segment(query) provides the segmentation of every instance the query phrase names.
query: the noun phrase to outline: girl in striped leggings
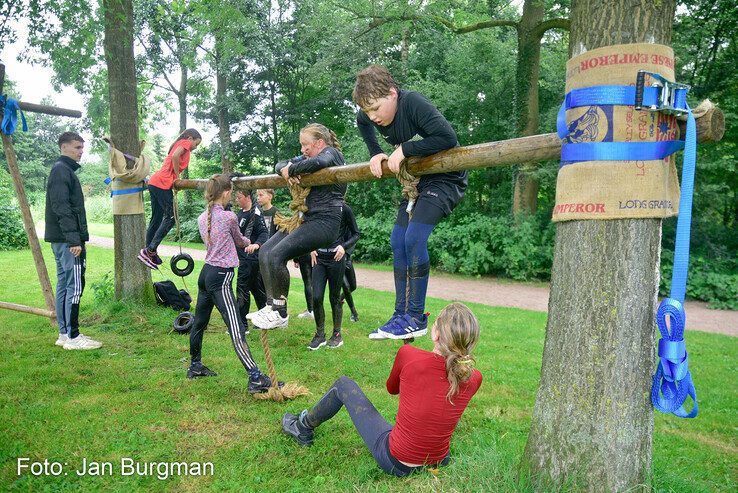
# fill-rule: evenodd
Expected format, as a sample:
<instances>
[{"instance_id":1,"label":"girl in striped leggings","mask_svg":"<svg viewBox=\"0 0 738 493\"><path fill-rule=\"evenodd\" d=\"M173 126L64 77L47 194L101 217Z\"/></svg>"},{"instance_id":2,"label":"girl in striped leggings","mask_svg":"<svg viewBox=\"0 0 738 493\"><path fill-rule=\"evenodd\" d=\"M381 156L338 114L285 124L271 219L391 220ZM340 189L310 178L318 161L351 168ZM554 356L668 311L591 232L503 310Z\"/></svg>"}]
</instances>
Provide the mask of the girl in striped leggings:
<instances>
[{"instance_id":1,"label":"girl in striped leggings","mask_svg":"<svg viewBox=\"0 0 738 493\"><path fill-rule=\"evenodd\" d=\"M249 375L248 391L253 394L267 391L271 384L269 377L260 371L254 360L247 343L243 337L244 329L232 289L234 269L239 263L236 248L243 249L249 245L249 240L240 234L236 215L232 212L224 210L224 206L229 203L231 196L231 182L228 175L220 174L211 176L206 188L205 197L208 204L207 209L198 219L200 234L207 247L205 262L198 280L198 293L194 325L190 334L190 344L191 364L187 373L188 378L213 376L217 374L201 363L201 353L203 334L208 324L213 307L216 307L223 317L237 355Z\"/></svg>"}]
</instances>

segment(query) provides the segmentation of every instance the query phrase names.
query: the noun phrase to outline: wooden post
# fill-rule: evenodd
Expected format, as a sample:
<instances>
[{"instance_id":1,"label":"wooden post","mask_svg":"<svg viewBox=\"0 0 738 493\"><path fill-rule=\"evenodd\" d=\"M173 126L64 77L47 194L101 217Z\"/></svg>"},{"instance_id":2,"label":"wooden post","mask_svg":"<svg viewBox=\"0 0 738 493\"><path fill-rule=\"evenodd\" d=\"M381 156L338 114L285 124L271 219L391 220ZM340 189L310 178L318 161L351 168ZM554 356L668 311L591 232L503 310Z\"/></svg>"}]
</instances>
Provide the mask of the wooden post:
<instances>
[{"instance_id":1,"label":"wooden post","mask_svg":"<svg viewBox=\"0 0 738 493\"><path fill-rule=\"evenodd\" d=\"M50 313L51 324L56 326L55 301L47 269L44 260L26 194L23 185L17 162L17 157L12 144L12 138L0 132L9 171L11 175L22 216L24 227L33 256L36 269L47 308ZM0 94L4 85L5 67L0 63Z\"/></svg>"},{"instance_id":2,"label":"wooden post","mask_svg":"<svg viewBox=\"0 0 738 493\"><path fill-rule=\"evenodd\" d=\"M524 163L537 162L560 158L561 142L556 134L544 134L450 149L424 158L409 158L408 169L411 174L418 176L429 174L463 170L467 170ZM307 186L375 180L369 169L369 164L365 162L338 167L327 168L302 177L301 183ZM724 132L724 117L722 112L709 102L705 102L703 109L697 116L698 142L715 142L720 140ZM284 188L288 184L278 175L272 174L237 178L233 180L235 189ZM174 189L197 189L204 190L207 180L181 180L175 181ZM383 178L393 178L396 176L388 169L386 161L383 165Z\"/></svg>"}]
</instances>

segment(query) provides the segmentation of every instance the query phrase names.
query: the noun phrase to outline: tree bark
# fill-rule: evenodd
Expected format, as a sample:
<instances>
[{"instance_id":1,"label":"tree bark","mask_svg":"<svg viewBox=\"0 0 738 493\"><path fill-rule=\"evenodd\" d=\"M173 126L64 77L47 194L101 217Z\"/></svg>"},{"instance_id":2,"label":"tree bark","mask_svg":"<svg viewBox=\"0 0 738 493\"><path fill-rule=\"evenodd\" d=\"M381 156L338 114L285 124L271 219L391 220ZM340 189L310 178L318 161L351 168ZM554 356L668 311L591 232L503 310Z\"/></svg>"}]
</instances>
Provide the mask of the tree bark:
<instances>
[{"instance_id":1,"label":"tree bark","mask_svg":"<svg viewBox=\"0 0 738 493\"><path fill-rule=\"evenodd\" d=\"M133 46L133 15L132 0L104 0L105 22L104 49L108 75L110 111L110 137L117 148L126 153L134 155L139 154L137 93ZM114 215L115 290L117 299L131 299L141 301L153 300L153 289L150 272L136 257L139 249L145 244L145 218L143 213L132 215Z\"/></svg>"},{"instance_id":2,"label":"tree bark","mask_svg":"<svg viewBox=\"0 0 738 493\"><path fill-rule=\"evenodd\" d=\"M541 490L574 486L595 492L648 491L651 467L653 412L649 398L655 351L654 317L659 283L661 220L636 219L605 221L571 221L557 224L557 230L547 328L539 387L523 462ZM632 2L624 0L605 0L596 2L576 1L572 2L570 55L575 56L598 47L624 43L670 43L676 0L656 2Z\"/></svg>"},{"instance_id":3,"label":"tree bark","mask_svg":"<svg viewBox=\"0 0 738 493\"><path fill-rule=\"evenodd\" d=\"M525 0L522 16L517 27L517 36L518 50L516 64L515 112L518 116L517 125L517 135L522 136L534 135L538 132L540 121L539 111L538 86L540 67L540 46L542 35L537 28L543 20L545 9L544 0ZM539 185L537 178L534 174L537 163L525 163L519 167L516 174L513 198L513 214L517 216L535 213L537 208L537 200Z\"/></svg>"}]
</instances>

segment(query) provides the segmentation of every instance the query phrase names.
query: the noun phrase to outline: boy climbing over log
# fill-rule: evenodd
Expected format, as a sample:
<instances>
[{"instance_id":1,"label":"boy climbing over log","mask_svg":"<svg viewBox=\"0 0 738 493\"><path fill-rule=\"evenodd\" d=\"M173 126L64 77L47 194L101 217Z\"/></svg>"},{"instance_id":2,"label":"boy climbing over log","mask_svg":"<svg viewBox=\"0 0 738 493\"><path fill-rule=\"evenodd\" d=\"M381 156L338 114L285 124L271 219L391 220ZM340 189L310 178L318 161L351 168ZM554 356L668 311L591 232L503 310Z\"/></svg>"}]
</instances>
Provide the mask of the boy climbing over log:
<instances>
[{"instance_id":1,"label":"boy climbing over log","mask_svg":"<svg viewBox=\"0 0 738 493\"><path fill-rule=\"evenodd\" d=\"M425 301L430 267L427 243L432 230L462 199L468 183L467 171L423 175L415 186L417 197L409 193L400 204L390 241L392 247L396 298L394 313L384 325L369 334L369 339L408 339L427 334L428 315L425 311ZM406 158L413 156L426 156L458 146L457 137L452 127L435 106L422 95L413 91L402 90L386 68L374 64L358 73L353 94L354 101L361 109L357 114L357 125L371 155L370 168L376 177L382 177L382 163L385 159L391 172L408 177L401 165ZM396 149L388 156L384 153L377 140L375 129ZM418 135L420 140L411 140Z\"/></svg>"}]
</instances>

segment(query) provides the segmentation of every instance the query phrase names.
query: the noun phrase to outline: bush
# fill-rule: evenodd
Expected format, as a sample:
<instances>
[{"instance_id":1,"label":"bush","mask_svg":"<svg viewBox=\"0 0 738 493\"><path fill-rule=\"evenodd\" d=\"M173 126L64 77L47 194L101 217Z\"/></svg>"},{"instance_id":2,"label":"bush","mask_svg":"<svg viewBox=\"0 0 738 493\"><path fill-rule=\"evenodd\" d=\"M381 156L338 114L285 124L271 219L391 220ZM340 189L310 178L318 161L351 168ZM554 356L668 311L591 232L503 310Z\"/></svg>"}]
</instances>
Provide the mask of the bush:
<instances>
[{"instance_id":1,"label":"bush","mask_svg":"<svg viewBox=\"0 0 738 493\"><path fill-rule=\"evenodd\" d=\"M115 284L113 273L108 271L96 282L92 283L93 297L97 303L106 303L114 299L115 299Z\"/></svg>"},{"instance_id":2,"label":"bush","mask_svg":"<svg viewBox=\"0 0 738 493\"><path fill-rule=\"evenodd\" d=\"M109 224L113 222L112 203L112 198L108 194L104 195L96 195L85 197L85 209L88 223L104 223Z\"/></svg>"},{"instance_id":3,"label":"bush","mask_svg":"<svg viewBox=\"0 0 738 493\"><path fill-rule=\"evenodd\" d=\"M541 220L535 217L526 218L517 223L507 217L490 217L476 213L460 217L456 222L446 221L438 225L429 239L429 253L432 265L448 272L456 272L468 275L500 275L518 280L549 279L553 252L554 226L550 224L543 226ZM388 262L393 260L389 240L394 221L392 217L376 215L370 218L360 217L356 219L362 234L353 257L357 260L369 262Z\"/></svg>"},{"instance_id":4,"label":"bush","mask_svg":"<svg viewBox=\"0 0 738 493\"><path fill-rule=\"evenodd\" d=\"M0 250L20 250L28 247L28 240L23 226L22 219L17 207L9 205L0 205Z\"/></svg>"},{"instance_id":5,"label":"bush","mask_svg":"<svg viewBox=\"0 0 738 493\"><path fill-rule=\"evenodd\" d=\"M9 174L0 168L0 250L17 250L29 247L22 221L21 215L17 206L12 181Z\"/></svg>"},{"instance_id":6,"label":"bush","mask_svg":"<svg viewBox=\"0 0 738 493\"><path fill-rule=\"evenodd\" d=\"M690 260L687 285L687 297L708 302L711 308L722 309L738 310L738 259L723 258L719 259L708 259L701 256L691 255ZM661 260L660 296L669 296L673 269L674 252L670 250L663 250Z\"/></svg>"}]
</instances>

